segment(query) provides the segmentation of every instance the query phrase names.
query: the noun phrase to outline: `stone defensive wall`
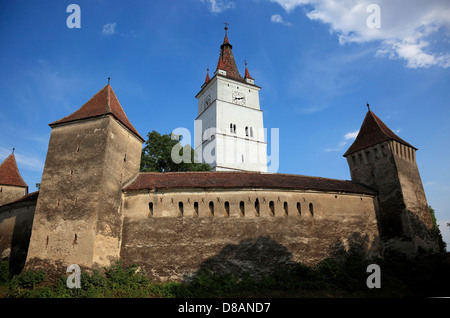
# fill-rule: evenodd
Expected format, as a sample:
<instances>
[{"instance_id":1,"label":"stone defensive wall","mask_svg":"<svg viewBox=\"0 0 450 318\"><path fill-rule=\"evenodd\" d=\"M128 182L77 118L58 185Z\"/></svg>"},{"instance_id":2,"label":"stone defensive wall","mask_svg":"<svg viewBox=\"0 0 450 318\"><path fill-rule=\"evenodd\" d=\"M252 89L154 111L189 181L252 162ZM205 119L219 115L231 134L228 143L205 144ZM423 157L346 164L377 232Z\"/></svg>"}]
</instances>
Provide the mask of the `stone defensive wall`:
<instances>
[{"instance_id":1,"label":"stone defensive wall","mask_svg":"<svg viewBox=\"0 0 450 318\"><path fill-rule=\"evenodd\" d=\"M244 172L181 172L177 173L142 173L124 188L122 201L123 223L120 257L125 263L136 264L157 281L177 280L188 281L203 269L223 274L232 273L238 276L245 273L257 276L297 263L313 265L327 257L333 257L352 248L360 248L368 256L380 255L380 247L377 220L377 204L376 195L373 191L349 181L293 175Z\"/></svg>"}]
</instances>

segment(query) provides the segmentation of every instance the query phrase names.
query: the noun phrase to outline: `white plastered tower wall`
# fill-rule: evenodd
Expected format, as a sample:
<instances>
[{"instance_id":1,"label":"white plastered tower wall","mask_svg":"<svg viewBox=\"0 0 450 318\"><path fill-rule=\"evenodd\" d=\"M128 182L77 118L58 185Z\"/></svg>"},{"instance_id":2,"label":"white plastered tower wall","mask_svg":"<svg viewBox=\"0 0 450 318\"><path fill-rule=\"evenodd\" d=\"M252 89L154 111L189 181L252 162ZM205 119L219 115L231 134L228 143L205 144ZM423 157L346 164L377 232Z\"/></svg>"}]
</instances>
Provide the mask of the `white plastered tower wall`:
<instances>
[{"instance_id":1,"label":"white plastered tower wall","mask_svg":"<svg viewBox=\"0 0 450 318\"><path fill-rule=\"evenodd\" d=\"M199 113L197 120L201 127L196 133L201 133L202 139L197 134L195 148L197 154L202 154L202 161L210 164L213 171L237 171L241 170L250 171L267 172L267 146L263 122L263 114L259 102L259 93L260 87L228 78L216 72L215 76L205 85L197 96Z\"/></svg>"},{"instance_id":2,"label":"white plastered tower wall","mask_svg":"<svg viewBox=\"0 0 450 318\"><path fill-rule=\"evenodd\" d=\"M227 31L229 27L225 26L225 37L222 45L218 63L214 75L210 80L208 71L205 81L196 97L198 101L198 114L195 127L195 150L199 161L210 164L212 171L244 171L267 172L267 152L266 133L263 122L263 113L260 107L259 94L260 87L254 84L254 80L250 75L245 62L245 77L240 76L232 51L232 46L228 40Z\"/></svg>"}]
</instances>

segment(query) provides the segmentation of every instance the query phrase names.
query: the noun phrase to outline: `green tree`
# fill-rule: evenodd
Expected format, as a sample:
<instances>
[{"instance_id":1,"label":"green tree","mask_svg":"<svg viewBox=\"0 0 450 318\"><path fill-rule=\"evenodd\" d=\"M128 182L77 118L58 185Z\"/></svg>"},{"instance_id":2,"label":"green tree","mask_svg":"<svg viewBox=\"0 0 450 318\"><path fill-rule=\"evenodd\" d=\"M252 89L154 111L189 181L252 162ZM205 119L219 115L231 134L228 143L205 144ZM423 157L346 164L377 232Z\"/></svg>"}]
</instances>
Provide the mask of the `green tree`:
<instances>
[{"instance_id":1,"label":"green tree","mask_svg":"<svg viewBox=\"0 0 450 318\"><path fill-rule=\"evenodd\" d=\"M434 228L434 233L436 236L438 241L439 247L439 251L443 253L444 252L446 251L446 244L443 240L442 235L440 231L438 224L437 226L437 221L435 215L435 211L429 204L429 211L432 217Z\"/></svg>"},{"instance_id":2,"label":"green tree","mask_svg":"<svg viewBox=\"0 0 450 318\"><path fill-rule=\"evenodd\" d=\"M148 132L148 138L144 145L142 152L140 170L143 172L147 172L151 171L160 172L187 171L210 171L210 166L205 163L198 163L194 162L194 158L197 158L195 152L190 145L181 146L180 141L183 136L175 136L171 134L166 134L162 135L156 131ZM174 162L171 155L175 153L176 161L182 161L180 162Z\"/></svg>"}]
</instances>

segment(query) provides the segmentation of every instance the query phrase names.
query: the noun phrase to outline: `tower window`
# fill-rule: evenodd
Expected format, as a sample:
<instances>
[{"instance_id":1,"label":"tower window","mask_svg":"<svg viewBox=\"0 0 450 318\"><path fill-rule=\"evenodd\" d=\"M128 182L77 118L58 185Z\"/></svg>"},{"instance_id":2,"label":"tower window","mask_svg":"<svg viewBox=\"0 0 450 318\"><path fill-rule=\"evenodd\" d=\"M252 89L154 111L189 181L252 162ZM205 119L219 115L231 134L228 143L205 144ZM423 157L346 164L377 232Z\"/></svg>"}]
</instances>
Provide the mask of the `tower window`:
<instances>
[{"instance_id":1,"label":"tower window","mask_svg":"<svg viewBox=\"0 0 450 318\"><path fill-rule=\"evenodd\" d=\"M384 145L381 145L381 150L383 157L386 157L387 156Z\"/></svg>"},{"instance_id":2,"label":"tower window","mask_svg":"<svg viewBox=\"0 0 450 318\"><path fill-rule=\"evenodd\" d=\"M297 209L298 215L301 215L301 203L299 202L297 202Z\"/></svg>"},{"instance_id":3,"label":"tower window","mask_svg":"<svg viewBox=\"0 0 450 318\"><path fill-rule=\"evenodd\" d=\"M285 201L283 205L284 211L286 216L288 216L288 203Z\"/></svg>"},{"instance_id":4,"label":"tower window","mask_svg":"<svg viewBox=\"0 0 450 318\"><path fill-rule=\"evenodd\" d=\"M314 216L314 210L313 203L309 203L309 210L311 214L311 216Z\"/></svg>"},{"instance_id":5,"label":"tower window","mask_svg":"<svg viewBox=\"0 0 450 318\"><path fill-rule=\"evenodd\" d=\"M358 154L359 159L359 163L362 164L364 163L362 154Z\"/></svg>"},{"instance_id":6,"label":"tower window","mask_svg":"<svg viewBox=\"0 0 450 318\"><path fill-rule=\"evenodd\" d=\"M379 153L377 148L374 148L374 151L375 159L379 159Z\"/></svg>"},{"instance_id":7,"label":"tower window","mask_svg":"<svg viewBox=\"0 0 450 318\"><path fill-rule=\"evenodd\" d=\"M248 127L245 127L245 134L248 138L249 134L249 130Z\"/></svg>"},{"instance_id":8,"label":"tower window","mask_svg":"<svg viewBox=\"0 0 450 318\"><path fill-rule=\"evenodd\" d=\"M371 162L371 156L370 151L366 151L366 156L368 164L369 163Z\"/></svg>"},{"instance_id":9,"label":"tower window","mask_svg":"<svg viewBox=\"0 0 450 318\"><path fill-rule=\"evenodd\" d=\"M251 126L250 129L250 137L253 137L253 130Z\"/></svg>"},{"instance_id":10,"label":"tower window","mask_svg":"<svg viewBox=\"0 0 450 318\"><path fill-rule=\"evenodd\" d=\"M236 126L234 123L233 128L233 133L236 133Z\"/></svg>"},{"instance_id":11,"label":"tower window","mask_svg":"<svg viewBox=\"0 0 450 318\"><path fill-rule=\"evenodd\" d=\"M356 163L356 158L353 154L352 156L352 160L353 166L356 166L357 162Z\"/></svg>"}]
</instances>

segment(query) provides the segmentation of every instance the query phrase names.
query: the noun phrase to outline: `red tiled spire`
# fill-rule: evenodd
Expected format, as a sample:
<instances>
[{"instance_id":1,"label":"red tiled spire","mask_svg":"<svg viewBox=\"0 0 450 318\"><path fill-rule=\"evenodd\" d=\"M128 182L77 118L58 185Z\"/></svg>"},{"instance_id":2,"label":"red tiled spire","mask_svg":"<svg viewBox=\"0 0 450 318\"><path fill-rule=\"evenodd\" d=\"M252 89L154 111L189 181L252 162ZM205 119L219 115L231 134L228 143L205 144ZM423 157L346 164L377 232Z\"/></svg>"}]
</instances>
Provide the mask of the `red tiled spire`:
<instances>
[{"instance_id":1,"label":"red tiled spire","mask_svg":"<svg viewBox=\"0 0 450 318\"><path fill-rule=\"evenodd\" d=\"M239 73L232 51L232 46L229 42L227 35L228 28L226 25L225 30L225 36L223 44L220 46L221 50L217 67L216 71L219 69L226 71L226 76L232 78L232 79L243 80Z\"/></svg>"},{"instance_id":2,"label":"red tiled spire","mask_svg":"<svg viewBox=\"0 0 450 318\"><path fill-rule=\"evenodd\" d=\"M374 145L388 140L394 140L400 143L413 148L417 150L417 149L399 137L390 129L369 109L367 113L360 129L358 135L353 143L344 155L344 157L350 154Z\"/></svg>"},{"instance_id":3,"label":"red tiled spire","mask_svg":"<svg viewBox=\"0 0 450 318\"><path fill-rule=\"evenodd\" d=\"M129 121L112 88L108 83L87 102L80 108L72 114L50 124L51 127L59 124L66 123L78 120L96 117L106 115L112 115L126 127L134 133L138 137L143 140L144 140Z\"/></svg>"},{"instance_id":4,"label":"red tiled spire","mask_svg":"<svg viewBox=\"0 0 450 318\"><path fill-rule=\"evenodd\" d=\"M245 74L244 78L247 79L247 78L249 79L253 79L250 75L247 67L247 63L245 61Z\"/></svg>"},{"instance_id":5,"label":"red tiled spire","mask_svg":"<svg viewBox=\"0 0 450 318\"><path fill-rule=\"evenodd\" d=\"M209 73L209 69L208 67L207 72L206 78L204 84L207 84L210 80Z\"/></svg>"},{"instance_id":6,"label":"red tiled spire","mask_svg":"<svg viewBox=\"0 0 450 318\"><path fill-rule=\"evenodd\" d=\"M24 187L28 188L27 184L26 184L21 176L19 171L17 165L14 153L12 153L6 158L0 166L0 185L8 185L15 186Z\"/></svg>"}]
</instances>

